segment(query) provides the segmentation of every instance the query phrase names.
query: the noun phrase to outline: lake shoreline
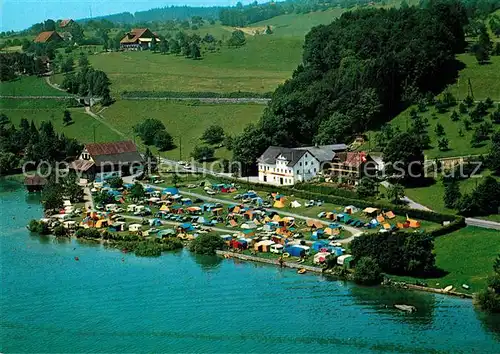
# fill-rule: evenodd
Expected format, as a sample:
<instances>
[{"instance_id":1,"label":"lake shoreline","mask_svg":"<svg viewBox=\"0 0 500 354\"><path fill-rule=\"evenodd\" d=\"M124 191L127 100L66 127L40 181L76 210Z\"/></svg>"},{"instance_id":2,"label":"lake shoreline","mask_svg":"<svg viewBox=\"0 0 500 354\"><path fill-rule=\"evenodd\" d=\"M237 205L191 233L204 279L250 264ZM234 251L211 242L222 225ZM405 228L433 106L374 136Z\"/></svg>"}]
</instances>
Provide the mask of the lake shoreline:
<instances>
[{"instance_id":1,"label":"lake shoreline","mask_svg":"<svg viewBox=\"0 0 500 354\"><path fill-rule=\"evenodd\" d=\"M386 284L381 284L381 286L394 288L420 291L463 298L468 299L473 299L473 295L462 293L455 291L444 291L444 289L435 288L416 285L403 282L394 282L392 280ZM223 250L217 250L216 254L225 258L233 258L245 261L264 263L272 265L281 266L277 260L254 256L247 255ZM302 269L318 274L332 276L336 276L329 271L322 268L304 265L296 262L285 262L283 264L283 268Z\"/></svg>"}]
</instances>

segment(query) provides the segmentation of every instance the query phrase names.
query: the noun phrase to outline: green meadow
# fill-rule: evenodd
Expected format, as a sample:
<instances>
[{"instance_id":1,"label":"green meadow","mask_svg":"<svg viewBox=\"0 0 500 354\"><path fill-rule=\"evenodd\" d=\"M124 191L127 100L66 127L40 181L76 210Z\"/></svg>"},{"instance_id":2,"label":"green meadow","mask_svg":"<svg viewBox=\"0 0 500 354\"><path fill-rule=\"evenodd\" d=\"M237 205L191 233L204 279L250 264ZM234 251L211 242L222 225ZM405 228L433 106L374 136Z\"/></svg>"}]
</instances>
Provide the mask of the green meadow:
<instances>
[{"instance_id":1,"label":"green meadow","mask_svg":"<svg viewBox=\"0 0 500 354\"><path fill-rule=\"evenodd\" d=\"M0 100L0 104L1 108L0 112L6 114L13 124L18 126L21 119L25 118L31 121L33 120L37 126L43 121L51 121L56 131L69 137L74 138L83 143L94 142L94 130L95 132L95 142L101 142L121 140L120 136L103 124L86 114L82 108L65 108L55 101L41 100L31 100L29 101L17 100L13 103L12 100ZM68 109L71 113L74 123L67 126L63 125L63 113L65 109ZM33 108L19 108L22 107L28 107L34 104L39 104Z\"/></svg>"},{"instance_id":2,"label":"green meadow","mask_svg":"<svg viewBox=\"0 0 500 354\"><path fill-rule=\"evenodd\" d=\"M146 101L120 100L102 112L104 119L115 128L130 138L133 138L133 126L148 118L155 118L161 120L165 125L167 130L174 138L176 149L161 154L166 157L188 159L194 147L204 143L199 139L208 126L215 124L222 126L227 134L234 135L240 133L247 124L258 120L264 109L264 105L248 104L203 104L195 102L160 101ZM232 154L224 148L216 150L216 158L229 158ZM181 157L179 147L182 143ZM137 138L137 144L141 140Z\"/></svg>"},{"instance_id":3,"label":"green meadow","mask_svg":"<svg viewBox=\"0 0 500 354\"><path fill-rule=\"evenodd\" d=\"M427 112L419 113L419 115L427 119L429 124L428 131L431 141L431 147L424 151L426 158L430 159L484 154L489 152L490 142L486 141L482 144L476 147L472 147L470 142L475 128L478 124L473 124L471 130L465 130L463 121L469 114L460 114L460 119L457 121L452 121L450 117L453 110L459 113L458 106L450 108L448 112L442 113L437 113L435 107L429 107ZM459 72L459 78L455 84L451 85L447 88L455 97L459 101L463 100L467 95L468 89L468 79L470 78L475 101L476 100L483 100L489 97L496 102L494 108L489 110L489 113L496 109L500 101L500 57L491 57L491 64L480 65L477 63L475 57L469 54L462 54L457 57L466 67ZM402 112L389 122L395 127L399 127L403 132L412 125L412 119L410 115L411 110L417 106L412 106ZM444 128L446 137L449 141L449 149L444 151L439 151L437 143L439 139L434 130L438 121ZM361 146L361 149L374 149L375 144L374 139L377 131L370 131L366 133L372 141ZM488 115L485 119L487 121L490 119ZM461 129L463 136L459 135ZM494 126L493 129L499 129Z\"/></svg>"},{"instance_id":4,"label":"green meadow","mask_svg":"<svg viewBox=\"0 0 500 354\"><path fill-rule=\"evenodd\" d=\"M418 279L406 277L394 277L394 278L411 282L418 280L427 282L429 287L442 288L451 285L459 292L468 293L473 293L481 290L486 284L487 277L493 273L492 269L493 263L500 251L500 232L497 230L491 230L469 226L467 227L435 239L436 266L447 274L442 277L435 277L424 279ZM462 287L463 283L471 287L467 290Z\"/></svg>"},{"instance_id":5,"label":"green meadow","mask_svg":"<svg viewBox=\"0 0 500 354\"><path fill-rule=\"evenodd\" d=\"M456 213L456 211L445 207L443 199L444 197L444 186L441 180L437 180L436 183L426 187L410 188L406 188L405 192L408 197L413 200L436 211L451 214ZM459 181L460 190L462 194L470 193L475 189L477 185L481 183L481 179L491 175L490 171L487 170L480 173L477 178L470 178ZM487 219L493 220L496 216L487 217Z\"/></svg>"},{"instance_id":6,"label":"green meadow","mask_svg":"<svg viewBox=\"0 0 500 354\"><path fill-rule=\"evenodd\" d=\"M66 93L53 88L47 84L44 78L33 76L29 76L16 79L12 81L0 83L0 96L70 96Z\"/></svg>"},{"instance_id":7,"label":"green meadow","mask_svg":"<svg viewBox=\"0 0 500 354\"><path fill-rule=\"evenodd\" d=\"M278 38L270 36L257 36L248 39L246 45L238 48L223 47L220 52L210 53L203 53L203 57L199 60L187 59L180 55L153 53L149 51L135 52L122 52L104 53L88 56L92 66L106 72L112 83L111 89L116 94L126 91L201 91L224 92L246 91L255 92L265 92L272 91L289 77L300 61L302 44L299 40Z\"/></svg>"}]
</instances>

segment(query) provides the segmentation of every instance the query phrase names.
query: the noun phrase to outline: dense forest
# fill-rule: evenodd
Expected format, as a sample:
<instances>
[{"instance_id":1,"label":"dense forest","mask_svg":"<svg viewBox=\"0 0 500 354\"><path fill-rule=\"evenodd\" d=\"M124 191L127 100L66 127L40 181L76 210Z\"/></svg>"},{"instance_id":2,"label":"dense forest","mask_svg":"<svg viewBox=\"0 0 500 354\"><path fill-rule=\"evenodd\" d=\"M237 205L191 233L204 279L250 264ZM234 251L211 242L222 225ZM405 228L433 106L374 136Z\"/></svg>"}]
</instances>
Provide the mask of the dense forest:
<instances>
[{"instance_id":1,"label":"dense forest","mask_svg":"<svg viewBox=\"0 0 500 354\"><path fill-rule=\"evenodd\" d=\"M17 128L4 113L0 113L0 175L7 174L25 162L33 161L36 164L41 161L50 161L48 162L62 161L70 157L74 157L79 154L83 146L77 141L56 133L51 121L41 122L38 129L34 122L22 118Z\"/></svg>"},{"instance_id":2,"label":"dense forest","mask_svg":"<svg viewBox=\"0 0 500 354\"><path fill-rule=\"evenodd\" d=\"M346 13L332 23L315 27L306 36L303 54L303 61L294 72L291 78L276 89L269 104L257 125L249 125L240 136L236 138L233 150L235 160L250 164L270 145L292 146L349 142L354 135L391 119L407 105L429 92L440 92L445 85L455 79L458 69L454 55L465 50L464 27L467 23L466 11L461 2L456 0L431 1L424 8L408 7L385 9L364 9Z\"/></svg>"},{"instance_id":3,"label":"dense forest","mask_svg":"<svg viewBox=\"0 0 500 354\"><path fill-rule=\"evenodd\" d=\"M156 8L144 11L138 11L133 14L128 12L92 18L92 20L107 20L114 23L127 24L146 22L176 20L183 20L198 16L207 19L216 19L222 7L201 7L179 6L169 6L171 7ZM85 23L91 19L78 20Z\"/></svg>"},{"instance_id":4,"label":"dense forest","mask_svg":"<svg viewBox=\"0 0 500 354\"><path fill-rule=\"evenodd\" d=\"M256 1L251 4L244 6L240 3L233 7L229 7L221 9L219 15L219 19L223 25L234 26L245 26L257 22L269 19L283 14L296 13L306 13L324 10L336 6L347 8L383 2L383 0L327 0L323 1L317 0L289 0L280 2L271 2L259 4Z\"/></svg>"}]
</instances>

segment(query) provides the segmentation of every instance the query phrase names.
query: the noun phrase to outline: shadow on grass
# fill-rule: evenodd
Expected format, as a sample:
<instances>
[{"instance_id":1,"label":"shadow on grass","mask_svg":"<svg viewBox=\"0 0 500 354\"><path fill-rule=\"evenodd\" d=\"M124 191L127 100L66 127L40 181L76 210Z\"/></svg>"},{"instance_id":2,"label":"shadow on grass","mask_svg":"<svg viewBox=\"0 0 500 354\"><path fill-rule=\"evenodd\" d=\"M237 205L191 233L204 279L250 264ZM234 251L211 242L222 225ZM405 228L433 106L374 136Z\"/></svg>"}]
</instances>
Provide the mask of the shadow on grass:
<instances>
[{"instance_id":1,"label":"shadow on grass","mask_svg":"<svg viewBox=\"0 0 500 354\"><path fill-rule=\"evenodd\" d=\"M424 188L429 187L437 183L437 182L434 178L430 177L424 177L424 178L413 180L408 180L404 182L404 187L407 188Z\"/></svg>"}]
</instances>

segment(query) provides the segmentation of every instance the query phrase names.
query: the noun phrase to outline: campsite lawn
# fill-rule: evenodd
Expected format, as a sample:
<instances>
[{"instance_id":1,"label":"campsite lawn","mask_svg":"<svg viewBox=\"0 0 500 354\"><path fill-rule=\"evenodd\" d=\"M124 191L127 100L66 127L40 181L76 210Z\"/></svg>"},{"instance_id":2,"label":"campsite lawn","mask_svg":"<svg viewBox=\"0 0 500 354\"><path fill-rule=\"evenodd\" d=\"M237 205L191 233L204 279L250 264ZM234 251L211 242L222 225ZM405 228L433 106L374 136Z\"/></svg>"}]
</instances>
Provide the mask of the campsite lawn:
<instances>
[{"instance_id":1,"label":"campsite lawn","mask_svg":"<svg viewBox=\"0 0 500 354\"><path fill-rule=\"evenodd\" d=\"M160 154L165 157L179 159L190 159L190 154L195 146L204 144L200 138L208 126L215 124L222 126L227 134L235 135L241 132L248 123L256 122L260 117L264 109L264 105L248 104L199 104L195 102L155 101L122 101L115 103L102 113L106 121L128 137L133 138L133 126L148 118L155 118L161 120L165 125L167 130L174 138L177 148ZM216 150L216 158L229 157L232 153L223 148ZM182 157L179 152L180 138L182 143ZM136 142L140 142L140 138L136 138Z\"/></svg>"},{"instance_id":2,"label":"campsite lawn","mask_svg":"<svg viewBox=\"0 0 500 354\"><path fill-rule=\"evenodd\" d=\"M68 126L64 126L63 121L63 113L65 108L60 107L56 108L11 108L3 109L3 103L7 100L1 100L2 108L1 112L7 115L13 124L17 126L22 118L35 121L37 126L43 121L52 121L55 129L59 134L64 134L68 137L77 139L81 143L94 142L94 126L95 128L95 138L96 142L103 142L120 140L120 136L101 123L84 113L83 108L72 108L68 109L71 113L74 123Z\"/></svg>"},{"instance_id":3,"label":"campsite lawn","mask_svg":"<svg viewBox=\"0 0 500 354\"><path fill-rule=\"evenodd\" d=\"M469 226L452 233L436 238L435 243L436 266L448 274L438 278L419 279L407 277L394 277L394 278L411 282L420 281L426 281L430 287L443 288L449 285L453 285L457 291L467 293L473 293L479 291L485 286L487 278L492 272L493 261L500 252L500 233L496 230L491 230ZM466 284L470 286L469 290L462 288L462 284Z\"/></svg>"},{"instance_id":4,"label":"campsite lawn","mask_svg":"<svg viewBox=\"0 0 500 354\"><path fill-rule=\"evenodd\" d=\"M230 48L223 46L219 52L211 53L203 53L202 60L191 60L179 55L153 53L149 51L135 52L115 52L89 56L92 66L106 72L112 83L111 89L114 94L126 91L196 91L229 92L243 91L254 92L265 92L272 91L281 83L291 76L292 72L297 66L301 60L303 39L299 38L283 38L261 35L247 38L247 42L244 46L237 48Z\"/></svg>"},{"instance_id":5,"label":"campsite lawn","mask_svg":"<svg viewBox=\"0 0 500 354\"><path fill-rule=\"evenodd\" d=\"M295 197L297 196L285 196L286 200L284 208L278 209L285 212L292 213L311 218L318 219L318 215L322 212L332 212L336 214L344 212L344 208L348 205L338 205L329 203L325 203L321 206L305 207L306 199ZM247 191L243 189L238 191L238 193L218 193L212 196L215 198L227 200L235 204L241 203L241 201L233 198L236 194L240 194ZM424 220L419 220L421 225L420 230L431 231L440 227L440 224ZM360 211L350 216L351 218L360 220L366 223L373 219ZM388 219L384 222L394 226L398 223L404 223L406 220L406 215L396 215L396 218L390 220ZM268 192L262 191L257 188L252 188L264 201L268 200ZM192 189L186 190L190 192L208 196L202 187L197 187ZM299 202L302 206L298 208L291 208L290 203L295 200ZM366 232L370 233L379 231L380 227L372 229L362 229ZM215 179L210 178L208 179L199 179L210 182L210 184L220 182ZM167 180L164 186L171 185L170 181ZM344 231L341 238L346 237L347 231ZM327 223L329 219L323 218L322 220ZM200 183L190 182L197 185Z\"/></svg>"},{"instance_id":6,"label":"campsite lawn","mask_svg":"<svg viewBox=\"0 0 500 354\"><path fill-rule=\"evenodd\" d=\"M0 96L70 96L66 93L53 88L46 83L44 78L33 76L24 77L18 78L12 81L0 83Z\"/></svg>"}]
</instances>

